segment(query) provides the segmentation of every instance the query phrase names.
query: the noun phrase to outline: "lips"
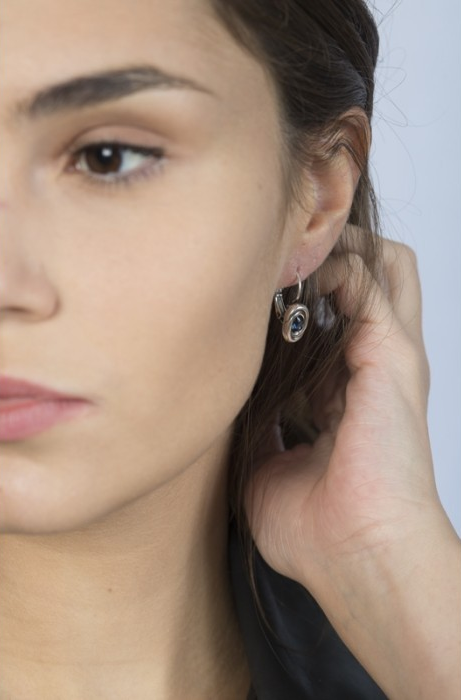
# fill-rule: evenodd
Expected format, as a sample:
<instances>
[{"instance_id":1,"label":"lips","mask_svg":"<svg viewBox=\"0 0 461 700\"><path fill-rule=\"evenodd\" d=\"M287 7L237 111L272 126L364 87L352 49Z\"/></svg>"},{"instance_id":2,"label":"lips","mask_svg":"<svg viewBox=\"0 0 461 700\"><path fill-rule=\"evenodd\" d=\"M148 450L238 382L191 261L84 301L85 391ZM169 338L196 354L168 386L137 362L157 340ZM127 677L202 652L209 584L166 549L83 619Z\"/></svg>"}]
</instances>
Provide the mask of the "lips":
<instances>
[{"instance_id":1,"label":"lips","mask_svg":"<svg viewBox=\"0 0 461 700\"><path fill-rule=\"evenodd\" d=\"M65 395L50 388L23 380L8 377L4 375L0 375L0 402L26 397L33 400L57 399L76 399L81 398L71 395Z\"/></svg>"},{"instance_id":2,"label":"lips","mask_svg":"<svg viewBox=\"0 0 461 700\"><path fill-rule=\"evenodd\" d=\"M50 400L45 397L14 397L6 398L0 397L0 410L5 409L10 409L25 408L35 404L41 401Z\"/></svg>"},{"instance_id":3,"label":"lips","mask_svg":"<svg viewBox=\"0 0 461 700\"><path fill-rule=\"evenodd\" d=\"M65 422L80 415L84 415L94 406L91 402L76 396L63 394L53 389L23 380L15 379L0 375L0 442L23 440L51 428L57 423Z\"/></svg>"}]
</instances>

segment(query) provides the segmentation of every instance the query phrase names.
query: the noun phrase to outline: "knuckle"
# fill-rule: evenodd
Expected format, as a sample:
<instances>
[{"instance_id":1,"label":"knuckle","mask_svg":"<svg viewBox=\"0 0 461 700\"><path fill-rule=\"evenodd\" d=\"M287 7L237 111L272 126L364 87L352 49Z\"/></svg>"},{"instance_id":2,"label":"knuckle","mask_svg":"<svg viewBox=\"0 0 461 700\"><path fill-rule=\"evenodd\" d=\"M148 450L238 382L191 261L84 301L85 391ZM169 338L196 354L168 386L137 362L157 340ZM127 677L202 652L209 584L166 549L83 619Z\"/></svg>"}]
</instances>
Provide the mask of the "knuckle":
<instances>
[{"instance_id":1,"label":"knuckle","mask_svg":"<svg viewBox=\"0 0 461 700\"><path fill-rule=\"evenodd\" d=\"M417 256L415 250L409 246L405 244L401 244L401 247L402 255L406 257L412 264L416 265L417 260Z\"/></svg>"},{"instance_id":2,"label":"knuckle","mask_svg":"<svg viewBox=\"0 0 461 700\"><path fill-rule=\"evenodd\" d=\"M416 252L412 247L405 243L400 242L388 239L384 239L384 251L392 251L397 259L406 259L413 264L416 264L417 260L417 256Z\"/></svg>"}]
</instances>

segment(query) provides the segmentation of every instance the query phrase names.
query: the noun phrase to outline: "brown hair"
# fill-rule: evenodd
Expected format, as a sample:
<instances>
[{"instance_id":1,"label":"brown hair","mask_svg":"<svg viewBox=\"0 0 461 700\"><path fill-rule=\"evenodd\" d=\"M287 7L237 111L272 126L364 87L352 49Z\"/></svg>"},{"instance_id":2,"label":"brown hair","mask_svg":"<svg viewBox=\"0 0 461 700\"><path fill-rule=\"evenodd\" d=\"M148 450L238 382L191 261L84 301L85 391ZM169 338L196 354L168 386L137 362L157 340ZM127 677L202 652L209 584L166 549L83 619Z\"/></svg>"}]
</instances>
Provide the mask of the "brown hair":
<instances>
[{"instance_id":1,"label":"brown hair","mask_svg":"<svg viewBox=\"0 0 461 700\"><path fill-rule=\"evenodd\" d=\"M363 0L211 0L215 12L238 42L260 60L269 70L276 88L286 151L284 155L288 201L300 201L300 176L303 170L331 159L339 149L346 148L358 166L361 174L347 222L361 228L361 254L373 277L377 277L381 268L381 245L377 207L368 171L369 129L373 109L374 75L378 52L378 32L373 19ZM231 506L242 531L246 530L243 506L243 495L258 451L263 444L276 415L280 417L285 444L289 447L301 441L313 442L318 433L312 410L312 399L325 378L344 367L344 349L354 331L354 317L348 319L336 309L333 293L320 298L318 287L318 275L315 271L307 280L303 302L311 312L311 320L303 338L296 345L283 341L280 323L273 314L269 325L265 352L259 375L250 397L240 412L236 421L230 465L230 490ZM350 246L347 224L331 254L346 253ZM356 314L368 300L369 289L364 287L356 305ZM346 136L352 127L356 137L353 141Z\"/></svg>"}]
</instances>

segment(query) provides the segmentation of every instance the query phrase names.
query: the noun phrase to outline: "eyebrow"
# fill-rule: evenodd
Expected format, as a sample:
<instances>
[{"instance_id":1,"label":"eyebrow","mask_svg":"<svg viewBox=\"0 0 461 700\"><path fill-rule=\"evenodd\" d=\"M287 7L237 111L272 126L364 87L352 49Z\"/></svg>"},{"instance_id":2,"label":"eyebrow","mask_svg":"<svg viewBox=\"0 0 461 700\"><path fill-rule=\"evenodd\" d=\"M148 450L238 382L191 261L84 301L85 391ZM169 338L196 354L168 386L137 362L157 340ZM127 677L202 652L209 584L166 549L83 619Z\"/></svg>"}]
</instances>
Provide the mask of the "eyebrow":
<instances>
[{"instance_id":1,"label":"eyebrow","mask_svg":"<svg viewBox=\"0 0 461 700\"><path fill-rule=\"evenodd\" d=\"M108 101L122 98L141 91L153 89L189 89L197 91L216 97L211 90L189 78L167 73L157 67L149 65L141 65L132 67L117 69L80 76L42 89L30 98L17 104L13 114L17 118L25 118L30 120L73 109L79 109L100 104Z\"/></svg>"}]
</instances>

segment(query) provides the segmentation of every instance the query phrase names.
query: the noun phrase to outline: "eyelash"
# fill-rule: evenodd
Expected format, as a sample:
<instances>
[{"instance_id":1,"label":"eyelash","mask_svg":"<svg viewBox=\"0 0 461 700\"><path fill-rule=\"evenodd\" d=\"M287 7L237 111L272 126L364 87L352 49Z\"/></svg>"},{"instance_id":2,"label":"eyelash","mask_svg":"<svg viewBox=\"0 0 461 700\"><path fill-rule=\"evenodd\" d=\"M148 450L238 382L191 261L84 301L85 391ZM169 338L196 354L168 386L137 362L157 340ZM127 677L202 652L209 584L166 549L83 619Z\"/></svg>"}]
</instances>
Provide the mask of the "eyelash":
<instances>
[{"instance_id":1,"label":"eyelash","mask_svg":"<svg viewBox=\"0 0 461 700\"><path fill-rule=\"evenodd\" d=\"M89 143L82 147L71 153L71 165L69 169L74 173L83 174L84 179L90 184L100 187L108 187L129 186L142 179L151 177L158 172L162 165L165 155L164 149L157 147L149 148L114 140L110 141L101 141ZM82 157L86 155L91 151L97 151L105 147L109 148L116 152L122 153L128 151L143 156L154 158L156 160L147 167L131 169L128 175L115 175L109 172L109 176L105 175L94 175L88 174L88 171L75 167Z\"/></svg>"}]
</instances>

